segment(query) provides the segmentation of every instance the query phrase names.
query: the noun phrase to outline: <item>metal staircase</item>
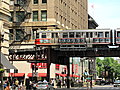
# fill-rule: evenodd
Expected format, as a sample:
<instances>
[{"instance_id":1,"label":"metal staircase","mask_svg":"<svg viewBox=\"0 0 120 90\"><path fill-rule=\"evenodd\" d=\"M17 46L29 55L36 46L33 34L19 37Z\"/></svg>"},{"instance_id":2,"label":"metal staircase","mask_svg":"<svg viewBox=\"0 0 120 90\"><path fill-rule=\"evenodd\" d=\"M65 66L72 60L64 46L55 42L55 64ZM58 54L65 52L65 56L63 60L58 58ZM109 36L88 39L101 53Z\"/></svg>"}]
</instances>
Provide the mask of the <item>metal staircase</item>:
<instances>
[{"instance_id":1,"label":"metal staircase","mask_svg":"<svg viewBox=\"0 0 120 90\"><path fill-rule=\"evenodd\" d=\"M16 33L20 38L20 40L16 40L14 37L14 39L10 44L10 49L14 49L14 47L16 44L20 44L19 45L24 41L29 40L31 35L31 29L29 27L25 26L22 25L23 22L28 22L29 19L31 15L31 9L29 5L31 0L14 0L14 7L13 5L14 9L13 14L14 12L13 16L14 14L13 18L13 22L12 27L15 31L15 29L20 29L22 33L22 36L21 33L17 32ZM18 15L20 20L17 21L16 17L17 18ZM21 13L22 11L22 15ZM15 34L14 36L16 36ZM17 13L18 12L20 13Z\"/></svg>"}]
</instances>

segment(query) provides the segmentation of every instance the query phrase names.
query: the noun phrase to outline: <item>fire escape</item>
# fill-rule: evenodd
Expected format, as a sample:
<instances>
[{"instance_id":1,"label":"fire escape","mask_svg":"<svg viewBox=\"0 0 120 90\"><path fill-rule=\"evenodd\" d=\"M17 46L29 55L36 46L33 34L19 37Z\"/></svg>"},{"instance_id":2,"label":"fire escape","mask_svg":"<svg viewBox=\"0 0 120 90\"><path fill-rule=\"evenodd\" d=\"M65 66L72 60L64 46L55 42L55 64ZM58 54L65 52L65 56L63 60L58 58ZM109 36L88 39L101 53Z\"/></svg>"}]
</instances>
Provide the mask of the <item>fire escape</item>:
<instances>
[{"instance_id":1,"label":"fire escape","mask_svg":"<svg viewBox=\"0 0 120 90\"><path fill-rule=\"evenodd\" d=\"M12 25L13 33L9 33L14 37L11 43L10 44L10 50L16 49L15 48L16 44L20 45L23 41L25 41L30 40L31 32L31 31L30 27L23 25L23 23L25 23L29 22L29 19L31 15L31 9L29 5L31 0L13 0L14 5L13 6L13 21ZM16 40L16 37L20 38L18 39L20 40ZM16 30L17 28L19 31L18 33Z\"/></svg>"}]
</instances>

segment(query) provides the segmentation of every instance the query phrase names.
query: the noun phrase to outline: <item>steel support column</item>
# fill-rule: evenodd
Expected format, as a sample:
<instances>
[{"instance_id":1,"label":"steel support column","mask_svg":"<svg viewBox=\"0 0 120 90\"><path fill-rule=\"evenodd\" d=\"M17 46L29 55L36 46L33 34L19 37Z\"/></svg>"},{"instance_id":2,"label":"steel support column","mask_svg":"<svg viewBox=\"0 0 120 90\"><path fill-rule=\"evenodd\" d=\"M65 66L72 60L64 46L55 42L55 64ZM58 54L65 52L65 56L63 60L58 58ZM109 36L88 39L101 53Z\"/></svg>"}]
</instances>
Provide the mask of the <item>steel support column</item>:
<instances>
[{"instance_id":1,"label":"steel support column","mask_svg":"<svg viewBox=\"0 0 120 90\"><path fill-rule=\"evenodd\" d=\"M51 58L51 48L49 48L51 47L47 48L47 52L48 50L47 55L47 81L50 82L50 70Z\"/></svg>"},{"instance_id":2,"label":"steel support column","mask_svg":"<svg viewBox=\"0 0 120 90\"><path fill-rule=\"evenodd\" d=\"M70 88L70 62L69 57L66 57L67 61L67 88Z\"/></svg>"}]
</instances>

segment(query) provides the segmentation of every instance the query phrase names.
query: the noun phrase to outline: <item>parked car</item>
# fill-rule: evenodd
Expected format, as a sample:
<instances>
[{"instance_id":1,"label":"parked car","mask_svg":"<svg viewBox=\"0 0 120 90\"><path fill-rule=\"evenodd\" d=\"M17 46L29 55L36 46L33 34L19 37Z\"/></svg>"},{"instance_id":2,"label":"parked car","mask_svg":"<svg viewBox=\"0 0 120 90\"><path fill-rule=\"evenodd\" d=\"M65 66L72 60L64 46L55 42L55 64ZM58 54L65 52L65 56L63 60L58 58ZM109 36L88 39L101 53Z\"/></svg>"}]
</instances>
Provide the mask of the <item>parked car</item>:
<instances>
[{"instance_id":1,"label":"parked car","mask_svg":"<svg viewBox=\"0 0 120 90\"><path fill-rule=\"evenodd\" d=\"M46 82L38 82L36 86L36 89L39 90L54 90L55 89L50 83Z\"/></svg>"},{"instance_id":2,"label":"parked car","mask_svg":"<svg viewBox=\"0 0 120 90\"><path fill-rule=\"evenodd\" d=\"M120 80L115 80L114 85L113 83L114 87L120 87Z\"/></svg>"},{"instance_id":3,"label":"parked car","mask_svg":"<svg viewBox=\"0 0 120 90\"><path fill-rule=\"evenodd\" d=\"M105 85L106 84L105 80L101 79L96 79L96 85Z\"/></svg>"}]
</instances>

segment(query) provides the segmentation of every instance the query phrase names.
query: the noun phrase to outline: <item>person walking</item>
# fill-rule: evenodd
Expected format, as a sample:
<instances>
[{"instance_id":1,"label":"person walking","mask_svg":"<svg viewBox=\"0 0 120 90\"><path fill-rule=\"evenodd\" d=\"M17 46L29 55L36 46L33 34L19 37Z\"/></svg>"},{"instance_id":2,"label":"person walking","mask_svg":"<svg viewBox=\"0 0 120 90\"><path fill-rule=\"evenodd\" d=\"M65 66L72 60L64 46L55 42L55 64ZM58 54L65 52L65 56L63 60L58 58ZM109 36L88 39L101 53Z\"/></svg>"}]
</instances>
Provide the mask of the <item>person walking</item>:
<instances>
[{"instance_id":1,"label":"person walking","mask_svg":"<svg viewBox=\"0 0 120 90\"><path fill-rule=\"evenodd\" d=\"M19 82L17 78L15 81L15 87L17 88L14 88L18 90L18 88Z\"/></svg>"}]
</instances>

